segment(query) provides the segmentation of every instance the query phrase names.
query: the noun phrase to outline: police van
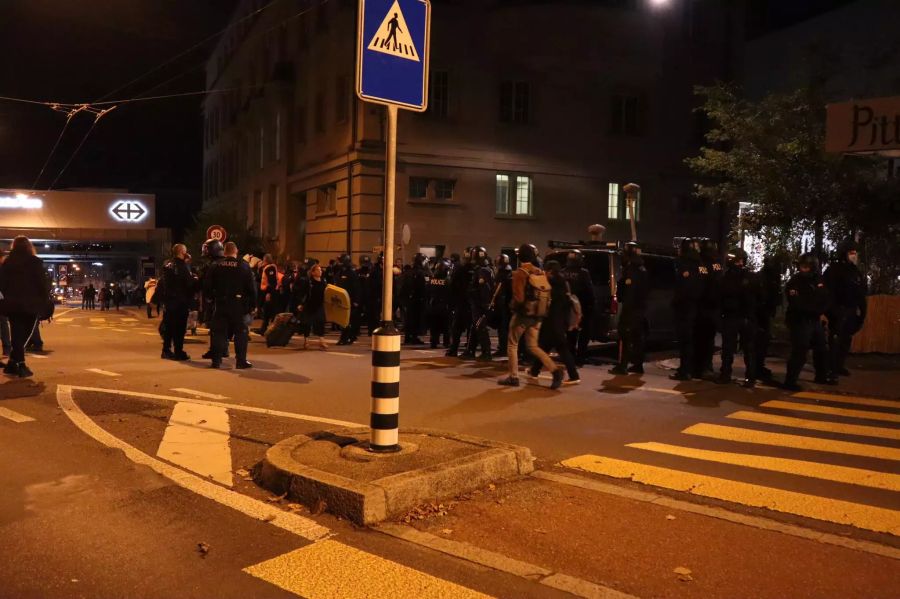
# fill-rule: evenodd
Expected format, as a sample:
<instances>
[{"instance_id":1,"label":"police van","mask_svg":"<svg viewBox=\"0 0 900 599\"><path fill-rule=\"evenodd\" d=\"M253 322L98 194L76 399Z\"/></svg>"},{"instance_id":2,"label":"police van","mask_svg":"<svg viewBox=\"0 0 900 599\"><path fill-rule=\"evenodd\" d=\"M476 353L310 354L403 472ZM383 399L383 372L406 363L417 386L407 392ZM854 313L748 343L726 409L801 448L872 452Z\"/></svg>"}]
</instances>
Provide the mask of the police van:
<instances>
[{"instance_id":1,"label":"police van","mask_svg":"<svg viewBox=\"0 0 900 599\"><path fill-rule=\"evenodd\" d=\"M621 275L621 252L626 242L568 242L551 240L548 244L551 249L545 261L555 260L565 267L570 250L579 249L584 259L583 265L590 273L595 293L596 303L591 326L591 340L596 341L614 341L618 339L617 328L619 306L616 298L617 282ZM650 288L646 315L649 327L648 340L669 342L675 339L674 319L671 304L676 279L675 250L664 246L650 246L641 243L641 255L648 273Z\"/></svg>"}]
</instances>

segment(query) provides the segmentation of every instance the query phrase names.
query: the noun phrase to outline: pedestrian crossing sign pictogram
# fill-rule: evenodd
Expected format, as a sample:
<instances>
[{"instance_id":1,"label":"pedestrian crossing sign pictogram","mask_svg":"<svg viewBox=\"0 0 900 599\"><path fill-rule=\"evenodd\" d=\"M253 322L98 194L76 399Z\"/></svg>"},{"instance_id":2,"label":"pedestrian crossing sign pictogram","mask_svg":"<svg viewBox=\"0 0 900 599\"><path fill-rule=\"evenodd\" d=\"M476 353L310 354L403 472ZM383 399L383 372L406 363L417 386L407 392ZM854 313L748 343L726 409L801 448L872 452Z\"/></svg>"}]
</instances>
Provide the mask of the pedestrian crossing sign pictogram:
<instances>
[{"instance_id":1,"label":"pedestrian crossing sign pictogram","mask_svg":"<svg viewBox=\"0 0 900 599\"><path fill-rule=\"evenodd\" d=\"M368 46L368 50L379 52L405 59L416 61L420 60L399 3L399 0L395 0L374 37Z\"/></svg>"},{"instance_id":2,"label":"pedestrian crossing sign pictogram","mask_svg":"<svg viewBox=\"0 0 900 599\"><path fill-rule=\"evenodd\" d=\"M390 105L421 112L427 108L427 92L430 37L430 0L359 0L357 80L357 94L362 100Z\"/></svg>"}]
</instances>

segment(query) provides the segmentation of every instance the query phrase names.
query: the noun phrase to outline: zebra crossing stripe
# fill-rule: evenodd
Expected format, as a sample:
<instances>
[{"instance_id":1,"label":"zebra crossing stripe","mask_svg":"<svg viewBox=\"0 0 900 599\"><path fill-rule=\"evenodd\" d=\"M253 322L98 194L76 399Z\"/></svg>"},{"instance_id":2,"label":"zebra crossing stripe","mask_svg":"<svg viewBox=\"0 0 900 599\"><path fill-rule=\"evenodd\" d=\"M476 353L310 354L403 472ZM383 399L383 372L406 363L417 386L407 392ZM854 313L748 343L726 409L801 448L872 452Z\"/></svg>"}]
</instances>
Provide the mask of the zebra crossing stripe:
<instances>
[{"instance_id":1,"label":"zebra crossing stripe","mask_svg":"<svg viewBox=\"0 0 900 599\"><path fill-rule=\"evenodd\" d=\"M393 328L386 327L375 331L373 338L372 376L371 391L372 402L370 423L371 437L370 447L372 451L385 453L399 451L399 414L401 338Z\"/></svg>"}]
</instances>

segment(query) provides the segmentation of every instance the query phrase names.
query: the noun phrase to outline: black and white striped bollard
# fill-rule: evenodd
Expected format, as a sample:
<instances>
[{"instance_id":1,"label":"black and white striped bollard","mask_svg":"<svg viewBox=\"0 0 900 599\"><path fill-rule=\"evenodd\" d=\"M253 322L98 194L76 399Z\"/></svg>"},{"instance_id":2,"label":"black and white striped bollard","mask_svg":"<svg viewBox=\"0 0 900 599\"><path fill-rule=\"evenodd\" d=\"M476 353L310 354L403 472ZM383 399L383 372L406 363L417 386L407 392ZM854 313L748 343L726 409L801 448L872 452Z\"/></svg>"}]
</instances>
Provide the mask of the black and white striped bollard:
<instances>
[{"instance_id":1,"label":"black and white striped bollard","mask_svg":"<svg viewBox=\"0 0 900 599\"><path fill-rule=\"evenodd\" d=\"M401 337L390 322L373 333L373 356L372 360L373 370L371 389L372 400L370 425L371 429L370 451L382 453L398 452L401 448L399 442L399 414Z\"/></svg>"}]
</instances>

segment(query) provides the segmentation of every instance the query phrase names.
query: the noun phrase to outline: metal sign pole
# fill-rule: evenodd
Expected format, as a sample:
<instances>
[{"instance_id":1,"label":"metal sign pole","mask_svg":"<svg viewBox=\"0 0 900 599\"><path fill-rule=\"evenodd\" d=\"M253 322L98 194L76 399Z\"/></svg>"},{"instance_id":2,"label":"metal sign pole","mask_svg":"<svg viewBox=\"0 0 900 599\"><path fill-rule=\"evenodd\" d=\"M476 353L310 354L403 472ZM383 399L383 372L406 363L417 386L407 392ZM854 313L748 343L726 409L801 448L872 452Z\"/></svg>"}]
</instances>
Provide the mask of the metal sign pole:
<instances>
[{"instance_id":1,"label":"metal sign pole","mask_svg":"<svg viewBox=\"0 0 900 599\"><path fill-rule=\"evenodd\" d=\"M384 266L382 324L373 334L373 359L372 401L370 421L371 433L369 448L372 452L389 453L400 451L399 436L399 401L401 338L393 323L393 269L395 245L395 209L397 130L398 108L388 104L388 130L385 169L385 227L384 248L385 262Z\"/></svg>"}]
</instances>

